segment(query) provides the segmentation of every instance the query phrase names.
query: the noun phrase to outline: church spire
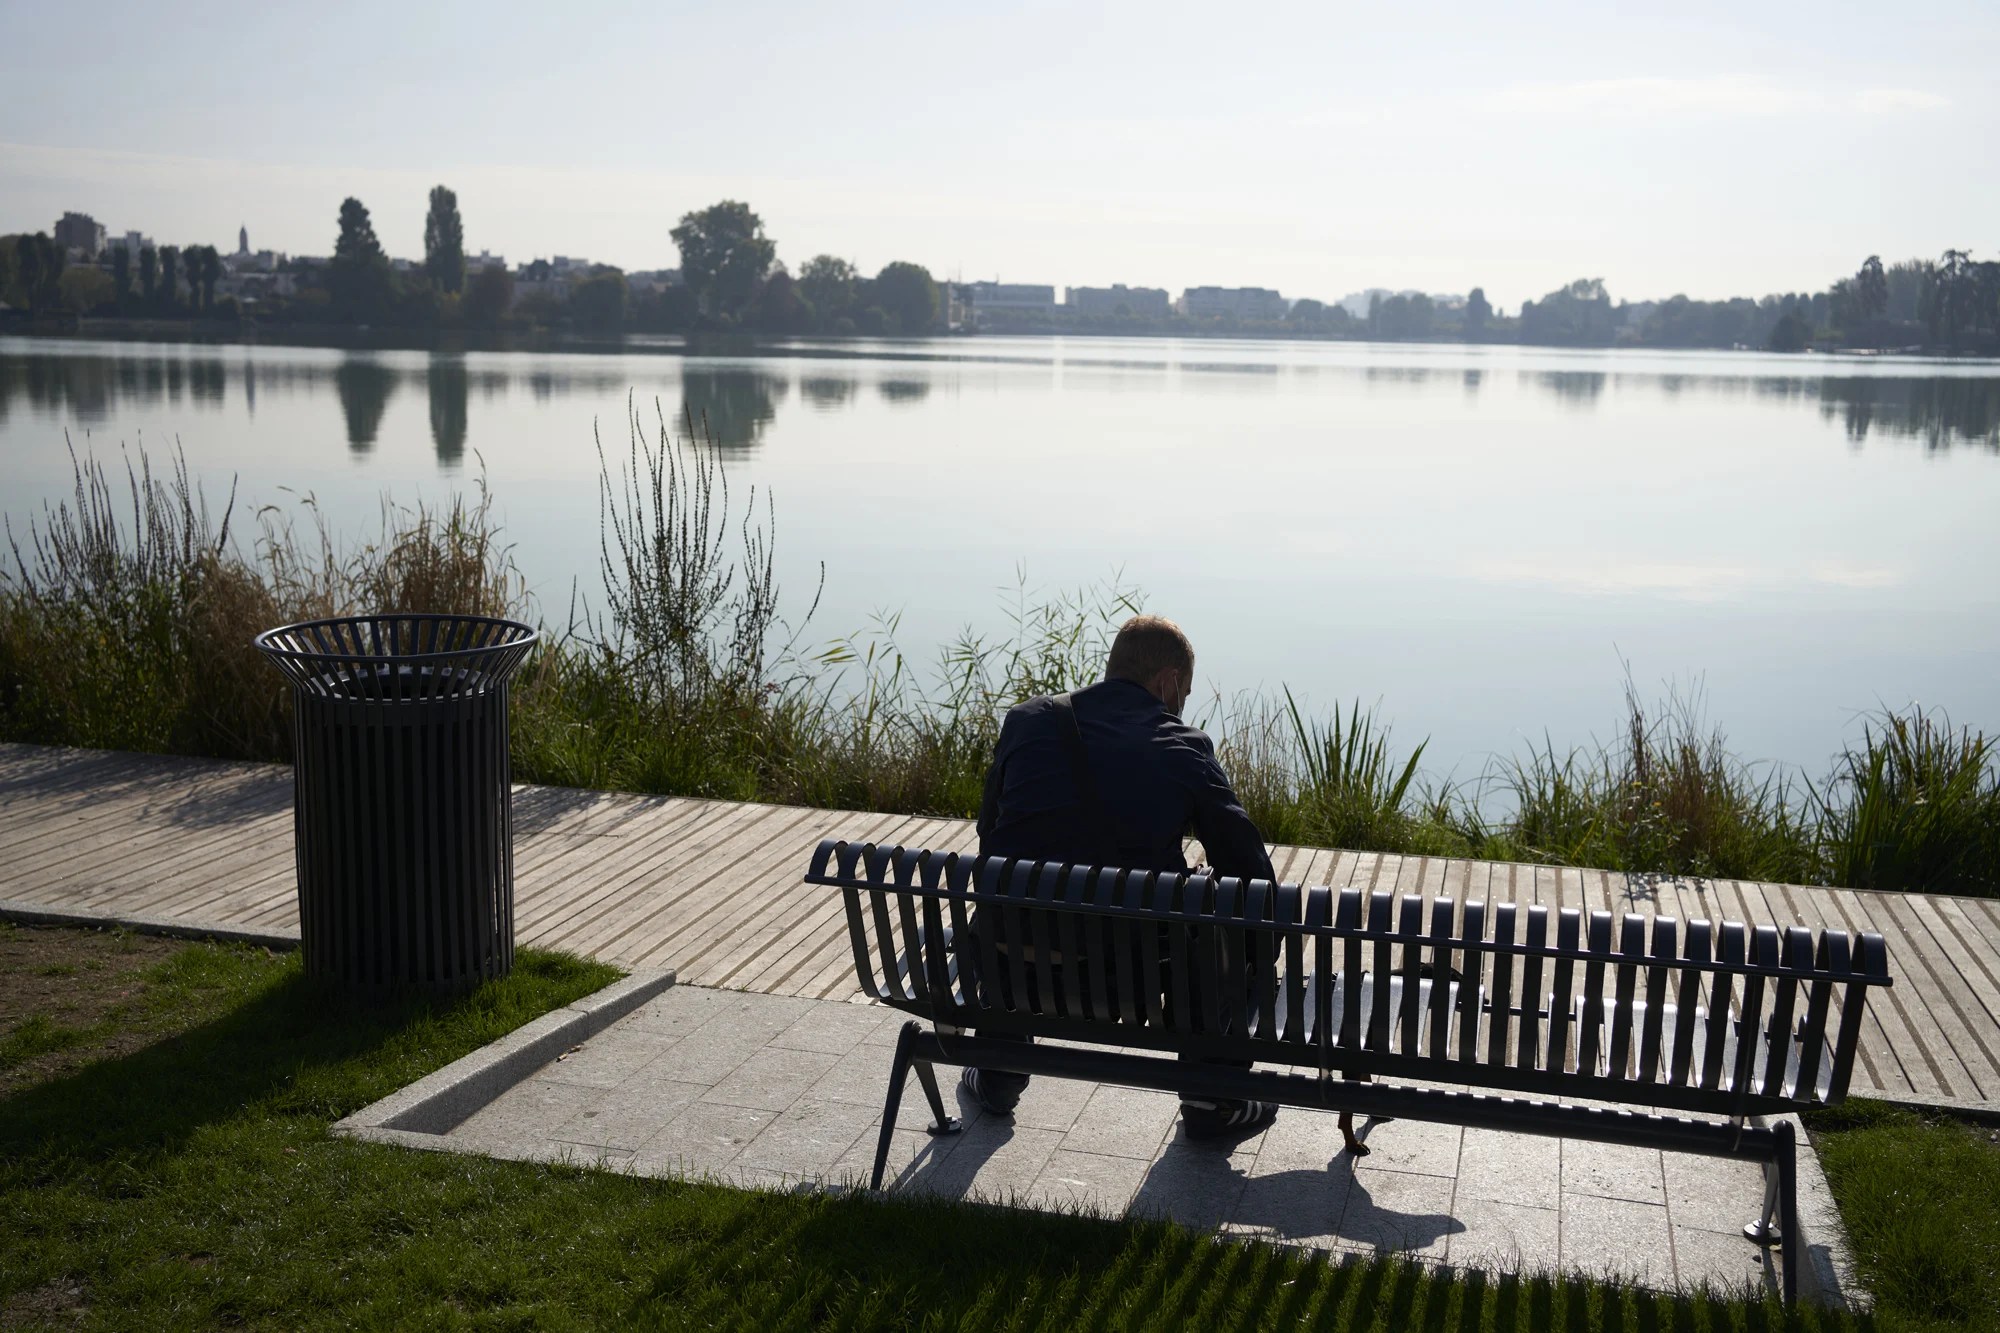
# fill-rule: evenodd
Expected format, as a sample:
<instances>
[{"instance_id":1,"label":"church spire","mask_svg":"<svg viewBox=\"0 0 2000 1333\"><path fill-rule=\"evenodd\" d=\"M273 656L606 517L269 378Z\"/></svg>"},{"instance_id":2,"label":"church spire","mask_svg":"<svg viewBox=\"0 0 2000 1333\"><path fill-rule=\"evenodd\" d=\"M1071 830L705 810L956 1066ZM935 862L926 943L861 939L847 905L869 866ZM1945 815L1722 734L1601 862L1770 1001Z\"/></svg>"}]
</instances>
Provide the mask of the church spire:
<instances>
[{"instance_id":1,"label":"church spire","mask_svg":"<svg viewBox=\"0 0 2000 1333\"><path fill-rule=\"evenodd\" d=\"M238 255L246 255L249 253L249 248L247 234L247 226L239 227L239 242Z\"/></svg>"}]
</instances>

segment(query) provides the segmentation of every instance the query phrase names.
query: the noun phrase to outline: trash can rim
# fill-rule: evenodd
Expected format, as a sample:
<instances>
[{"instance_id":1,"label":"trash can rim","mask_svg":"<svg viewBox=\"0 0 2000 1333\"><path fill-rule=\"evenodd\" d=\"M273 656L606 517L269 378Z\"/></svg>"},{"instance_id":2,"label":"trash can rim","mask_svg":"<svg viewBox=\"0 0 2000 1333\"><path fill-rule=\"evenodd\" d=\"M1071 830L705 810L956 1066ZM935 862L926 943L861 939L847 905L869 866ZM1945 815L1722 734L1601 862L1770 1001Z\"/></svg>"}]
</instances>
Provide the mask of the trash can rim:
<instances>
[{"instance_id":1,"label":"trash can rim","mask_svg":"<svg viewBox=\"0 0 2000 1333\"><path fill-rule=\"evenodd\" d=\"M437 613L386 613L382 614L316 618L274 627L256 634L252 646L273 657L331 663L393 664L416 663L440 659L463 659L469 656L507 652L534 644L541 631L522 622L503 617ZM395 653L373 652L356 653L285 645L274 641L277 636L324 627L368 625L401 620L416 620L440 623L470 623L499 626L519 632L513 637L481 645L420 652Z\"/></svg>"}]
</instances>

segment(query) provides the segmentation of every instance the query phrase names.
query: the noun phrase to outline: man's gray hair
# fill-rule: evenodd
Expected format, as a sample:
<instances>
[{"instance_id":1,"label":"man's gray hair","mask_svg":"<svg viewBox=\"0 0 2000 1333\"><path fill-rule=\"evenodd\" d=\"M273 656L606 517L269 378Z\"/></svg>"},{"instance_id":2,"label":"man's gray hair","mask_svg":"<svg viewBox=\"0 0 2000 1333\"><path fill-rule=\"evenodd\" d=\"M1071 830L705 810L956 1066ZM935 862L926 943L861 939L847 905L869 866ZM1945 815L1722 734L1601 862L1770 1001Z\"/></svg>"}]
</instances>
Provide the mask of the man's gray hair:
<instances>
[{"instance_id":1,"label":"man's gray hair","mask_svg":"<svg viewBox=\"0 0 2000 1333\"><path fill-rule=\"evenodd\" d=\"M1121 679L1149 686L1161 670L1170 668L1193 675L1194 651L1188 636L1173 622L1158 616L1142 615L1131 618L1121 626L1111 647L1105 673L1107 679Z\"/></svg>"}]
</instances>

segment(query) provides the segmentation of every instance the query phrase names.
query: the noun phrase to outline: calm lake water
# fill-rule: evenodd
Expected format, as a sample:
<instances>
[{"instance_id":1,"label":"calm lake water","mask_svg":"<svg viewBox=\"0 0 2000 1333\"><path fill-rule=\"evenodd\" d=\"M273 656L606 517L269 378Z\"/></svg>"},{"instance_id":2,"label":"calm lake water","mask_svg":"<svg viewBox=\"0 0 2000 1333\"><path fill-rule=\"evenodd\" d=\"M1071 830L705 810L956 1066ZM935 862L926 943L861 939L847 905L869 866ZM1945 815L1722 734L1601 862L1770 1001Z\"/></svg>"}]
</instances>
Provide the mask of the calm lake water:
<instances>
[{"instance_id":1,"label":"calm lake water","mask_svg":"<svg viewBox=\"0 0 2000 1333\"><path fill-rule=\"evenodd\" d=\"M157 460L176 440L216 501L234 478L252 505L312 494L346 534L375 531L383 498L439 500L485 476L544 615L556 623L597 590L598 463L591 432L622 449L628 394L652 413L705 415L727 457L731 483L775 498L779 565L791 611L802 614L825 562L825 594L805 638L819 644L900 613L899 644L924 662L962 629L1003 629L1020 570L1034 591L1121 580L1193 634L1203 680L1225 695L1288 685L1311 707L1378 701L1400 747L1431 737L1426 768L1469 778L1491 757L1616 734L1626 665L1643 695L1696 688L1740 755L1801 765L1815 777L1868 709L1919 700L1992 733L2000 728L2000 365L1745 354L1610 353L1443 346L1023 339L785 345L754 356L384 352L0 339L0 486L12 525L71 486L66 440L106 457L142 440Z\"/></svg>"}]
</instances>

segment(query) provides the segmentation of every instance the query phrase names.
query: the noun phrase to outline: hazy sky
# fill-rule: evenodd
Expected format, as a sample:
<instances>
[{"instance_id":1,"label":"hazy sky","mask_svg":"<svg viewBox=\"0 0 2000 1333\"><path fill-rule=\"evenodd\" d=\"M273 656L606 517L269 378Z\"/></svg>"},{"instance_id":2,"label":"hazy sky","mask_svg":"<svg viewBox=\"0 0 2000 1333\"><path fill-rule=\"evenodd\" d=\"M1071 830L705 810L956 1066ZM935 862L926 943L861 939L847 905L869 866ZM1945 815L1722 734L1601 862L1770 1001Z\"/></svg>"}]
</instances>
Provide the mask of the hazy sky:
<instances>
[{"instance_id":1,"label":"hazy sky","mask_svg":"<svg viewBox=\"0 0 2000 1333\"><path fill-rule=\"evenodd\" d=\"M1063 284L1262 285L1329 299L1369 285L1461 292L1477 284L1508 309L1575 276L1604 276L1615 297L1752 294L1823 286L1865 257L2000 252L2000 3L1713 3L1685 0L1644 16L1623 5L1065 4L560 4L96 3L85 8L0 0L0 232L47 228L64 208L171 243L233 244L240 223L259 247L328 253L342 196L360 196L391 254L420 256L425 192L438 181L458 189L469 244L519 260L563 252L639 269L677 263L668 231L683 212L724 197L750 200L790 265L829 250L866 267L911 258L941 274Z\"/></svg>"}]
</instances>

